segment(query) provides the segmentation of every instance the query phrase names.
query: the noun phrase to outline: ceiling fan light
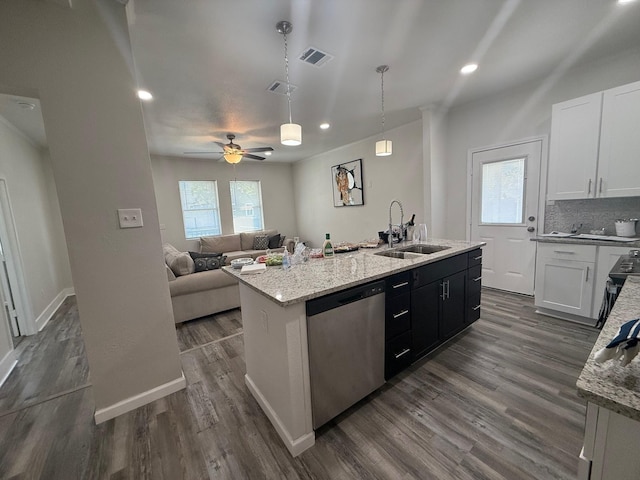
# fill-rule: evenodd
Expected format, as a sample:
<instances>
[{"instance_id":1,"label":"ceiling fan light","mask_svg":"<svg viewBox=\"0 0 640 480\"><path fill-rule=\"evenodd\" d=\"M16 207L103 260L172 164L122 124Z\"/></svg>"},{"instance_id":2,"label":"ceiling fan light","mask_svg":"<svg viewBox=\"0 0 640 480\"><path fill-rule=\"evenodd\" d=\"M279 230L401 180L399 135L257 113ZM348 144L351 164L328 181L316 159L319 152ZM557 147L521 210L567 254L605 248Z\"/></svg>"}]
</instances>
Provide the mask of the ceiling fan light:
<instances>
[{"instance_id":1,"label":"ceiling fan light","mask_svg":"<svg viewBox=\"0 0 640 480\"><path fill-rule=\"evenodd\" d=\"M236 164L240 162L242 158L242 153L225 153L223 156L226 161L227 162L231 164Z\"/></svg>"},{"instance_id":2,"label":"ceiling fan light","mask_svg":"<svg viewBox=\"0 0 640 480\"><path fill-rule=\"evenodd\" d=\"M392 141L388 140L381 140L376 142L375 149L375 155L378 156L390 156L392 153Z\"/></svg>"},{"instance_id":3,"label":"ceiling fan light","mask_svg":"<svg viewBox=\"0 0 640 480\"><path fill-rule=\"evenodd\" d=\"M280 129L281 133L281 144L289 146L296 146L301 145L302 141L302 134L301 125L293 123L287 123L281 125Z\"/></svg>"}]
</instances>

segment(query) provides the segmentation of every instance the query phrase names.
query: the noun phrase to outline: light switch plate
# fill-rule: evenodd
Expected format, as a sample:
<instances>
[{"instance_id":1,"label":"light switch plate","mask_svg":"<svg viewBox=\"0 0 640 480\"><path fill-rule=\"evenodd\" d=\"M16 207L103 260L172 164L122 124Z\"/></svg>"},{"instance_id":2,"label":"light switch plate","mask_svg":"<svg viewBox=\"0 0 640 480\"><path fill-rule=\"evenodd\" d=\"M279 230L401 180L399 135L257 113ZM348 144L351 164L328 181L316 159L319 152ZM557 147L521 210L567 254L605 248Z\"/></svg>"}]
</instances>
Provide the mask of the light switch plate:
<instances>
[{"instance_id":1,"label":"light switch plate","mask_svg":"<svg viewBox=\"0 0 640 480\"><path fill-rule=\"evenodd\" d=\"M118 209L118 213L120 228L134 228L143 226L143 221L141 211L138 207L133 209Z\"/></svg>"}]
</instances>

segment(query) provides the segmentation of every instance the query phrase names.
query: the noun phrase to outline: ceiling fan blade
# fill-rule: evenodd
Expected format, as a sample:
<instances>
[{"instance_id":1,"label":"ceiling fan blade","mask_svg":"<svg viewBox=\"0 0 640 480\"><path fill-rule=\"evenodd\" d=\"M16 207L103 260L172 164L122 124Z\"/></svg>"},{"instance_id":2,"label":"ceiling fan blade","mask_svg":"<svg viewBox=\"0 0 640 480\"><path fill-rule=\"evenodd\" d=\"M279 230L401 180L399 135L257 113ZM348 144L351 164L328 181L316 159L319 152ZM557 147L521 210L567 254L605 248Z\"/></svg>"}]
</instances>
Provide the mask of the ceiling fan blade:
<instances>
[{"instance_id":1,"label":"ceiling fan blade","mask_svg":"<svg viewBox=\"0 0 640 480\"><path fill-rule=\"evenodd\" d=\"M214 143L224 149L224 148L226 145L220 142L214 141L216 142L212 142Z\"/></svg>"},{"instance_id":2,"label":"ceiling fan blade","mask_svg":"<svg viewBox=\"0 0 640 480\"><path fill-rule=\"evenodd\" d=\"M263 160L266 158L246 153L244 153L242 158L246 158L256 160Z\"/></svg>"},{"instance_id":3,"label":"ceiling fan blade","mask_svg":"<svg viewBox=\"0 0 640 480\"><path fill-rule=\"evenodd\" d=\"M248 152L262 152L273 151L273 148L271 147L258 147L256 148L251 148L243 149L243 151Z\"/></svg>"},{"instance_id":4,"label":"ceiling fan blade","mask_svg":"<svg viewBox=\"0 0 640 480\"><path fill-rule=\"evenodd\" d=\"M217 154L221 155L225 152L211 151L186 151L182 153L185 154Z\"/></svg>"}]
</instances>

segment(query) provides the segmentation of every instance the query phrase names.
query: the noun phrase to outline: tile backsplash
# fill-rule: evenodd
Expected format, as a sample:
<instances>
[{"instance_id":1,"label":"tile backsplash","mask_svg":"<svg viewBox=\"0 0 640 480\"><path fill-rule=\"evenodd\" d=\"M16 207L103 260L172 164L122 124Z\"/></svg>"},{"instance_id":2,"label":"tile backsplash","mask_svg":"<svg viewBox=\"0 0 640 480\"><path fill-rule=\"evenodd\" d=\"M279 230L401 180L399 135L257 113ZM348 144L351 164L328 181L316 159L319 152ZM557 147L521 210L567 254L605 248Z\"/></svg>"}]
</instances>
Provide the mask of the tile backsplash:
<instances>
[{"instance_id":1,"label":"tile backsplash","mask_svg":"<svg viewBox=\"0 0 640 480\"><path fill-rule=\"evenodd\" d=\"M589 233L589 231L604 228L606 235L616 235L615 219L640 218L640 197L623 197L619 198L611 198L555 201L554 205L545 205L545 219L544 234L553 231L569 232L573 224L582 226L577 233Z\"/></svg>"}]
</instances>

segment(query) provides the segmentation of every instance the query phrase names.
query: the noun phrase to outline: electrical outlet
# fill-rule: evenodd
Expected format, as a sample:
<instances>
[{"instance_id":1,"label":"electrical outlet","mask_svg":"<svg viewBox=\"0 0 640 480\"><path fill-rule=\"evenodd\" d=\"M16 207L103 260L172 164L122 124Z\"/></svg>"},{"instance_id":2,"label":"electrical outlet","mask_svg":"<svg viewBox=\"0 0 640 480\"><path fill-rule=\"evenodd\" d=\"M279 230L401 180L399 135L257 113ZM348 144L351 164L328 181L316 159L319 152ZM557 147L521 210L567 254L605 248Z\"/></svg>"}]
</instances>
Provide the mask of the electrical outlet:
<instances>
[{"instance_id":1,"label":"electrical outlet","mask_svg":"<svg viewBox=\"0 0 640 480\"><path fill-rule=\"evenodd\" d=\"M118 209L118 213L120 228L134 228L143 226L143 221L141 211L141 209L137 208L131 209Z\"/></svg>"}]
</instances>

